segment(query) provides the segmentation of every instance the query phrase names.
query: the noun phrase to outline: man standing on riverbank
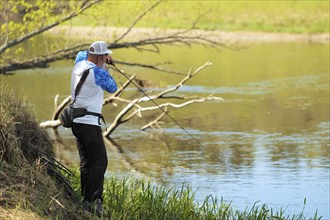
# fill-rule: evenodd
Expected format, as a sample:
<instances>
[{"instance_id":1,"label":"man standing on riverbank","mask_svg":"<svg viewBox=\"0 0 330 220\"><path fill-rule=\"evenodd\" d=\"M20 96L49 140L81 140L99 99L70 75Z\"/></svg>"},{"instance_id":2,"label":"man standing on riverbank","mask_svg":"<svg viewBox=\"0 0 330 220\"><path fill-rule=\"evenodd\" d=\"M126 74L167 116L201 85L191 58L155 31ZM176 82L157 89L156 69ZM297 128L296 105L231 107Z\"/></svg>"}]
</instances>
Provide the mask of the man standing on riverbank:
<instances>
[{"instance_id":1,"label":"man standing on riverbank","mask_svg":"<svg viewBox=\"0 0 330 220\"><path fill-rule=\"evenodd\" d=\"M102 200L104 177L108 162L107 156L102 134L100 119L102 118L103 90L112 93L118 89L115 81L111 76L106 68L106 64L113 64L111 56L112 52L108 50L105 42L101 41L96 41L91 44L88 51L80 51L77 55L71 78L71 92L72 100L76 99L73 104L73 109L85 109L90 113L97 113L95 114L88 114L78 117L73 120L72 131L76 138L77 146L80 158L81 190L83 198L83 203L84 207L100 216L102 215ZM89 70L86 80L82 84L79 94L75 98L75 90L78 83L83 74L87 70Z\"/></svg>"}]
</instances>

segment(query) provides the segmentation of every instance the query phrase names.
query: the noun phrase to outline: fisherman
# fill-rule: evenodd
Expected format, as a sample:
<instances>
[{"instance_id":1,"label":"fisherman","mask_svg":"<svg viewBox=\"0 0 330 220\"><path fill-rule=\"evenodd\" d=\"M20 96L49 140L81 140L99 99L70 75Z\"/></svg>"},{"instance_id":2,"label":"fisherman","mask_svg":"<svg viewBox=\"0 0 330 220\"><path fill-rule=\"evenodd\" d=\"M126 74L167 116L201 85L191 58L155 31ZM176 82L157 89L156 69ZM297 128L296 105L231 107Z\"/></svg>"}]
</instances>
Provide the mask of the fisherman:
<instances>
[{"instance_id":1,"label":"fisherman","mask_svg":"<svg viewBox=\"0 0 330 220\"><path fill-rule=\"evenodd\" d=\"M95 114L87 114L81 117L78 117L73 120L72 131L75 137L80 158L81 192L83 199L83 206L87 209L94 212L99 216L103 215L102 205L103 197L102 199L103 190L104 176L108 162L105 146L102 134L101 125L103 98L104 90L110 93L114 93L117 89L117 85L115 81L109 73L106 64L114 64L111 55L112 51L107 49L106 43L102 41L96 41L91 44L88 50L79 52L76 57L75 64L72 71L71 82L71 95L73 100L75 97L75 89L84 71L90 69L86 79L83 83L80 91L73 105L73 109L78 108L82 108L87 109L87 112L97 113Z\"/></svg>"}]
</instances>

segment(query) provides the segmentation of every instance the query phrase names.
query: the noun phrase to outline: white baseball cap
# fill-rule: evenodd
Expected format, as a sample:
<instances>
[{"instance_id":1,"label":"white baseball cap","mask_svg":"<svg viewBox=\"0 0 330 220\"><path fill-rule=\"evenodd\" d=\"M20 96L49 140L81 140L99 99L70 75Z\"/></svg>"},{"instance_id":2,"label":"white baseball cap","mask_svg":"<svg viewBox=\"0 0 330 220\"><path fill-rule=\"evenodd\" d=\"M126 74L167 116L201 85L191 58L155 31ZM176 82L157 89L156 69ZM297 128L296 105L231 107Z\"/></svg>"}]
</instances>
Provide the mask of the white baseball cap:
<instances>
[{"instance_id":1,"label":"white baseball cap","mask_svg":"<svg viewBox=\"0 0 330 220\"><path fill-rule=\"evenodd\" d=\"M105 42L103 41L97 41L93 42L90 46L89 50L89 54L100 55L108 54L112 54L112 51L107 49L107 46Z\"/></svg>"}]
</instances>

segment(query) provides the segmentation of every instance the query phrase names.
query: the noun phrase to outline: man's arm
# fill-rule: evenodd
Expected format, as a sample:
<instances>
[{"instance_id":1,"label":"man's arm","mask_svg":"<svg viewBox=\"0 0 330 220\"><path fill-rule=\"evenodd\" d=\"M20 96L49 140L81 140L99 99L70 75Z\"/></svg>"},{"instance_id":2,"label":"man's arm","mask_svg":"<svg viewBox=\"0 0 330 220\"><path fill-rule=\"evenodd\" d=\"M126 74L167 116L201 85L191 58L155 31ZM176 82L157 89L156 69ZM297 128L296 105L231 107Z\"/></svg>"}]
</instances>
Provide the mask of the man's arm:
<instances>
[{"instance_id":1,"label":"man's arm","mask_svg":"<svg viewBox=\"0 0 330 220\"><path fill-rule=\"evenodd\" d=\"M95 83L103 89L110 93L114 93L117 89L117 85L115 81L112 77L107 71L102 68L96 66L92 69L94 70L95 82Z\"/></svg>"}]
</instances>

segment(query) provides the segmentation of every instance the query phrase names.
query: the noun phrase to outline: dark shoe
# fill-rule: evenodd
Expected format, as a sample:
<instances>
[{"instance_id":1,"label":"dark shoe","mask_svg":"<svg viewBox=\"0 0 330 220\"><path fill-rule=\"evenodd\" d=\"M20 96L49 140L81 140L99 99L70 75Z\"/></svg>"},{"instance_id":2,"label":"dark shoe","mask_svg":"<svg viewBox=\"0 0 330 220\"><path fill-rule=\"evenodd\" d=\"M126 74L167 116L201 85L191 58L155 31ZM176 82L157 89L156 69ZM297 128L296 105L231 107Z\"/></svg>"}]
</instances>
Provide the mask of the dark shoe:
<instances>
[{"instance_id":1,"label":"dark shoe","mask_svg":"<svg viewBox=\"0 0 330 220\"><path fill-rule=\"evenodd\" d=\"M93 202L83 201L83 203L82 204L84 209L92 213L98 215L96 216L101 217L103 215L102 200L100 199L98 199Z\"/></svg>"},{"instance_id":2,"label":"dark shoe","mask_svg":"<svg viewBox=\"0 0 330 220\"><path fill-rule=\"evenodd\" d=\"M95 212L100 218L103 214L103 208L101 199L97 199L95 202L95 207L94 205L95 211Z\"/></svg>"},{"instance_id":3,"label":"dark shoe","mask_svg":"<svg viewBox=\"0 0 330 220\"><path fill-rule=\"evenodd\" d=\"M92 203L91 203L87 201L83 201L82 204L83 208L88 211L91 212L92 210Z\"/></svg>"}]
</instances>

